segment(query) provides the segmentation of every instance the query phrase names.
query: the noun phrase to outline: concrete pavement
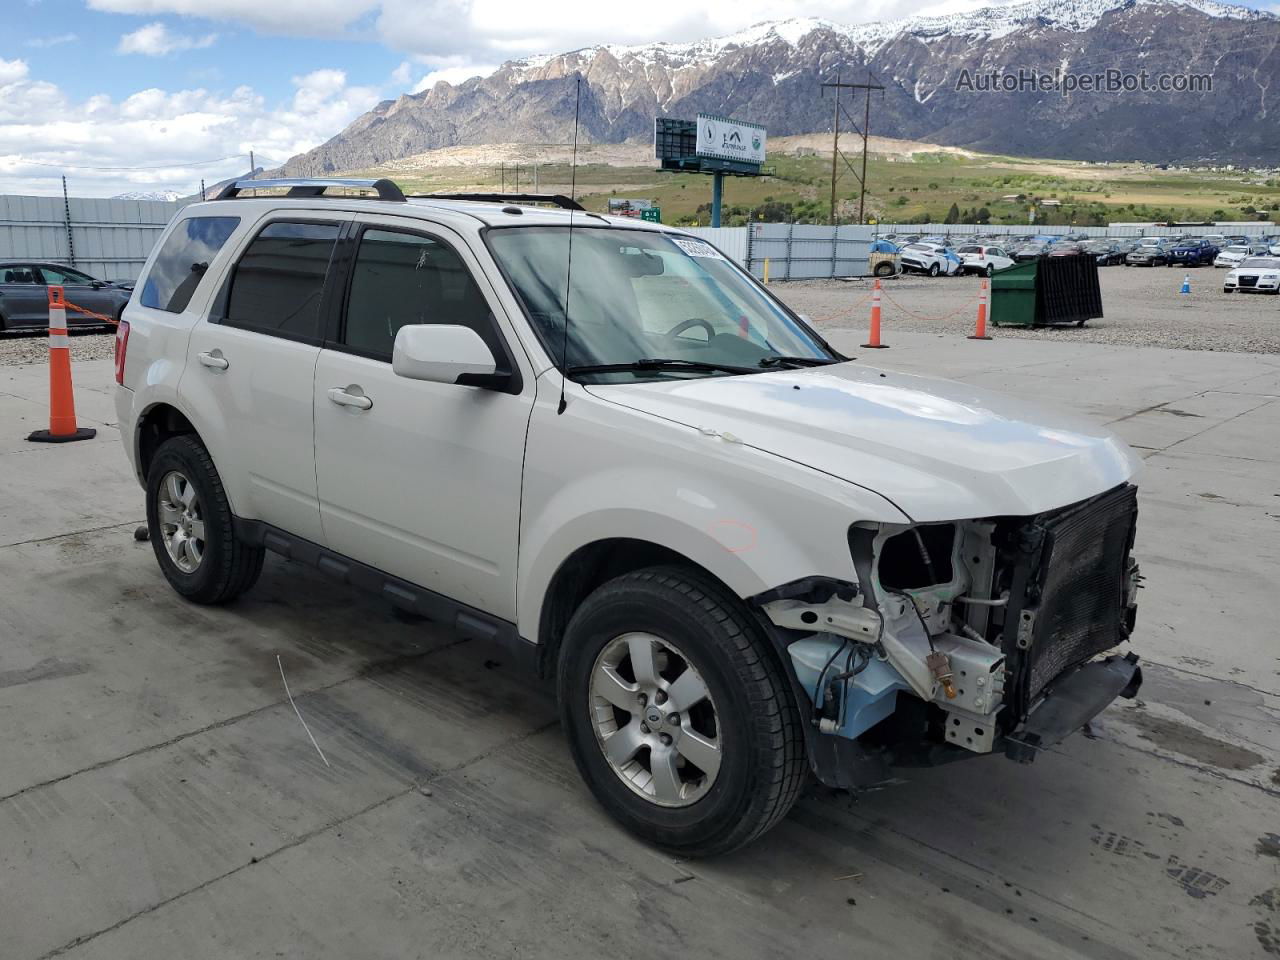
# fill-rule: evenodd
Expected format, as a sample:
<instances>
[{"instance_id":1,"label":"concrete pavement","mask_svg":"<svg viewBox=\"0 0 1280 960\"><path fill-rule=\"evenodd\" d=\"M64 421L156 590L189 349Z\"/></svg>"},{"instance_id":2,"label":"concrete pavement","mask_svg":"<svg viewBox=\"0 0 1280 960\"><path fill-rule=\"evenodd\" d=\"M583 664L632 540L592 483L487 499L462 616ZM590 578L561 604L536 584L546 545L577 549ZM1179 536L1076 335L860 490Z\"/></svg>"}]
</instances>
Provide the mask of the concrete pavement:
<instances>
[{"instance_id":1,"label":"concrete pavement","mask_svg":"<svg viewBox=\"0 0 1280 960\"><path fill-rule=\"evenodd\" d=\"M595 806L568 759L549 694L507 667L495 650L398 617L383 604L273 557L252 594L226 609L197 608L178 600L131 529L143 519L141 495L117 446L106 361L76 366L78 410L99 440L42 448L21 439L46 416L43 367L0 368L0 910L0 958L309 958L697 956L1024 957L1264 957L1280 954L1280 653L1271 606L1280 566L1280 357L997 340L987 343L899 333L888 351L858 353L861 331L834 334L837 345L884 369L934 373L1075 407L1120 431L1146 459L1138 546L1146 579L1135 646L1147 665L1141 701L1112 707L1092 728L1024 768L995 757L919 772L906 783L853 799L815 792L783 824L749 849L716 861L678 862L628 838ZM313 748L283 692L281 668L325 758Z\"/></svg>"}]
</instances>

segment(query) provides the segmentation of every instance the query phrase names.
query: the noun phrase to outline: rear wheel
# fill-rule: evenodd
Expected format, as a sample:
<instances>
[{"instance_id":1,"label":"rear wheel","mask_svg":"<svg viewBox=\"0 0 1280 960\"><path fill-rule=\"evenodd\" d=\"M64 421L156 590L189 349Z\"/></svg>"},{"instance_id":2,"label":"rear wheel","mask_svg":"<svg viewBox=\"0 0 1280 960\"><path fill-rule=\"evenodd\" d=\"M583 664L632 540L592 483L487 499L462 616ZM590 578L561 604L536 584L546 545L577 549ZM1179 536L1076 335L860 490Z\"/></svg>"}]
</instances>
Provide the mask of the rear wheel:
<instances>
[{"instance_id":1,"label":"rear wheel","mask_svg":"<svg viewBox=\"0 0 1280 960\"><path fill-rule=\"evenodd\" d=\"M936 263L931 264L928 272L930 277L937 277L940 272L940 268L939 264L935 262Z\"/></svg>"},{"instance_id":2,"label":"rear wheel","mask_svg":"<svg viewBox=\"0 0 1280 960\"><path fill-rule=\"evenodd\" d=\"M746 844L778 822L793 805L805 777L806 764L799 715L789 684L765 639L736 598L707 576L677 567L654 567L619 577L596 590L575 613L567 629L558 668L560 714L577 768L599 802L614 818L643 839L689 857L722 854Z\"/></svg>"},{"instance_id":3,"label":"rear wheel","mask_svg":"<svg viewBox=\"0 0 1280 960\"><path fill-rule=\"evenodd\" d=\"M250 588L257 581L263 565L264 549L246 544L235 536L233 515L219 476L207 450L197 438L187 434L169 439L158 448L148 471L146 509L152 547L164 575L174 589L185 598L203 604L226 603Z\"/></svg>"},{"instance_id":4,"label":"rear wheel","mask_svg":"<svg viewBox=\"0 0 1280 960\"><path fill-rule=\"evenodd\" d=\"M985 269L985 274L988 278L994 275L995 269L994 264L988 263Z\"/></svg>"}]
</instances>

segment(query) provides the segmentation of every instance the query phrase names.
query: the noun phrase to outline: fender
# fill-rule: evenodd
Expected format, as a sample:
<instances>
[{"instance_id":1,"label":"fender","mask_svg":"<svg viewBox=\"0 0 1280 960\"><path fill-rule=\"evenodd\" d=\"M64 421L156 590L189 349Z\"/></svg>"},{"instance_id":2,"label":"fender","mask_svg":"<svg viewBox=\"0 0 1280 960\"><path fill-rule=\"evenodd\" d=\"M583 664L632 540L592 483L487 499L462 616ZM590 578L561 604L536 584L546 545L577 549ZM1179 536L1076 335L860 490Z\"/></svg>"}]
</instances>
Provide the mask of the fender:
<instances>
[{"instance_id":1,"label":"fender","mask_svg":"<svg viewBox=\"0 0 1280 960\"><path fill-rule=\"evenodd\" d=\"M516 604L520 635L537 643L542 608L552 579L565 560L580 548L601 540L624 538L656 543L676 552L713 574L740 597L746 598L804 576L826 576L849 581L856 577L847 541L848 526L859 520L902 523L907 519L890 502L872 492L757 449L709 437L695 429L599 399L579 392L561 417L550 404L536 404L527 446ZM599 429L600 414L606 414L607 429Z\"/></svg>"}]
</instances>

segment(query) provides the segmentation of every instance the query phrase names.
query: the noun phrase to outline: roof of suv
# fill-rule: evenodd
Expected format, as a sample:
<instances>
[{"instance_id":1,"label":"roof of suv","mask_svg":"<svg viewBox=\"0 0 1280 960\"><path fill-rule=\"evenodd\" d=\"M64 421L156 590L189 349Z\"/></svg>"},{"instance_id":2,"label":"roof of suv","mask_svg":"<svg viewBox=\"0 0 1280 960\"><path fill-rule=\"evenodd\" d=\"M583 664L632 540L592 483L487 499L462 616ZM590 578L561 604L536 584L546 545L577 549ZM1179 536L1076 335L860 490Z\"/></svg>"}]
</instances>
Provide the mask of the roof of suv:
<instances>
[{"instance_id":1,"label":"roof of suv","mask_svg":"<svg viewBox=\"0 0 1280 960\"><path fill-rule=\"evenodd\" d=\"M379 180L316 179L312 180L249 180L236 182L216 199L191 204L185 210L224 215L237 210L270 208L279 210L298 209L314 210L318 206L328 209L440 221L477 221L486 226L534 225L563 226L572 223L582 227L593 221L610 226L662 232L668 230L662 225L627 217L611 217L587 211L533 205L530 195L513 195L509 202L497 194L462 196L455 200L441 195L425 197L405 196L391 181ZM323 193L326 186L377 190L380 196L336 195ZM247 195L242 191L288 187L291 194ZM570 202L567 198L546 196L539 199L543 202Z\"/></svg>"}]
</instances>

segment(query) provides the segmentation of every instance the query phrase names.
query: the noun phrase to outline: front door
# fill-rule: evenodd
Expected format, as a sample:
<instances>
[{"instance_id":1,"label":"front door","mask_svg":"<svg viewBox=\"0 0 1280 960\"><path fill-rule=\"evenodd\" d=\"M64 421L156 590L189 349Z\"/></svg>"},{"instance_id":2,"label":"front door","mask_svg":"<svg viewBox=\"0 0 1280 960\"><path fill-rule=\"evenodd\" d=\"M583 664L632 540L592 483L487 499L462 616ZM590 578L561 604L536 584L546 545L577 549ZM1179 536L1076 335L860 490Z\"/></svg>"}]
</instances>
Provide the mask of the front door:
<instances>
[{"instance_id":1,"label":"front door","mask_svg":"<svg viewBox=\"0 0 1280 960\"><path fill-rule=\"evenodd\" d=\"M327 545L336 552L504 619L515 620L515 582L524 445L535 387L526 367L517 393L401 378L391 368L392 349L397 329L408 324L460 324L476 329L503 366L516 362L517 341L499 320L502 310L462 238L442 227L426 233L387 222L365 222L357 233L345 309L333 341L320 353L315 376L315 455L321 513Z\"/></svg>"}]
</instances>

